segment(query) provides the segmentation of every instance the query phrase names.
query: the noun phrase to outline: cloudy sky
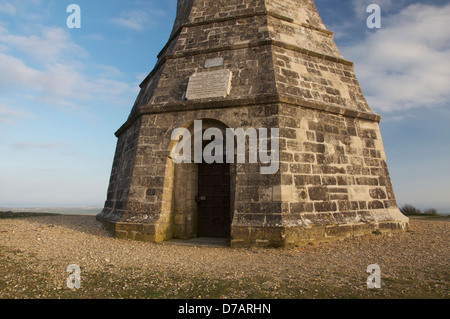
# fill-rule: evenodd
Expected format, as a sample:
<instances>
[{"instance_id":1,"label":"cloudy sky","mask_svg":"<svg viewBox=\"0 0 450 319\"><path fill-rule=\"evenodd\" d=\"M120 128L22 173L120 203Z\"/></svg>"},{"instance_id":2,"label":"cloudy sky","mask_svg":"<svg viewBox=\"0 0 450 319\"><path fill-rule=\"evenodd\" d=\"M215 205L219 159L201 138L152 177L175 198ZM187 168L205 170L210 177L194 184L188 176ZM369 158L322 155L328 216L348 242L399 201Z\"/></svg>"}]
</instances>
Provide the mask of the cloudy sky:
<instances>
[{"instance_id":1,"label":"cloudy sky","mask_svg":"<svg viewBox=\"0 0 450 319\"><path fill-rule=\"evenodd\" d=\"M116 142L114 133L125 121L138 93L138 85L154 67L157 55L168 39L175 16L176 0L120 0L0 0L0 206L18 207L31 206L102 206L105 199ZM392 180L399 205L409 203L423 209L433 207L442 212L450 212L450 74L450 5L447 0L315 0L326 27L334 32L336 41L345 58L354 62L359 81L372 109L383 117L381 127ZM368 30L366 9L369 4L379 4L382 10L382 29ZM67 6L74 3L81 7L81 29L67 29Z\"/></svg>"}]
</instances>

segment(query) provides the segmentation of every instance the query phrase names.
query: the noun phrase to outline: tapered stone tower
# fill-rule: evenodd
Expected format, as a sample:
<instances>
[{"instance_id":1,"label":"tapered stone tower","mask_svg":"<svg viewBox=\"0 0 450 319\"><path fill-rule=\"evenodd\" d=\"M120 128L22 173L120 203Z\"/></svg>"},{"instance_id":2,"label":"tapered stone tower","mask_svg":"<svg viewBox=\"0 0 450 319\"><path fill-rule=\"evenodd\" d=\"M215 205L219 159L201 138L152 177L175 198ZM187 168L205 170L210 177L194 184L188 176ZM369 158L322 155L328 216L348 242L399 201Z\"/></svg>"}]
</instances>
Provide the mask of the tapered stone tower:
<instances>
[{"instance_id":1,"label":"tapered stone tower","mask_svg":"<svg viewBox=\"0 0 450 319\"><path fill-rule=\"evenodd\" d=\"M155 68L141 84L141 91L127 121L116 133L118 141L105 208L97 217L119 238L159 242L174 238L185 239L197 237L228 237L232 247L265 246L290 246L368 233L378 229L382 231L406 230L410 221L398 210L388 171L379 126L380 116L373 113L367 104L353 70L353 64L342 57L333 40L332 32L325 29L313 0L179 0L176 20L170 39L159 55ZM202 120L202 129L216 128L224 132L229 128L279 128L279 170L274 174L261 174L261 163L175 163L172 152L178 141L172 140L172 134L176 128L185 128L193 133L197 120Z\"/></svg>"}]
</instances>

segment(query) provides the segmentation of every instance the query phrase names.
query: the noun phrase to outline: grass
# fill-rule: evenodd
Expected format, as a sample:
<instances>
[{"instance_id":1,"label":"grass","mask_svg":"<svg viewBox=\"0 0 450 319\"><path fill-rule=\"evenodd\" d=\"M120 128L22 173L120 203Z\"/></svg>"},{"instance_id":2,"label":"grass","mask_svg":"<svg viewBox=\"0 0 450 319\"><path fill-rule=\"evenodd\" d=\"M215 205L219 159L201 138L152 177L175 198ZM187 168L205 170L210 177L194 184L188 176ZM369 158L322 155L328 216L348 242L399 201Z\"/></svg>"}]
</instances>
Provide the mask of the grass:
<instances>
[{"instance_id":1,"label":"grass","mask_svg":"<svg viewBox=\"0 0 450 319\"><path fill-rule=\"evenodd\" d=\"M63 268L57 270L62 272L57 281L49 272L47 267L40 271L36 270L39 263L35 256L27 255L19 250L8 250L5 246L0 248L5 253L0 260L0 299L18 298L33 299L147 299L254 299L354 299L392 298L396 299L441 298L445 294L446 284L442 282L442 272L436 272L430 269L426 271L423 275L434 280L426 282L411 275L410 268L398 269L394 277L387 274L382 278L382 289L368 289L365 285L366 276L362 275L333 284L327 280L327 276L319 276L316 281L307 283L295 278L287 280L278 280L269 274L265 276L257 276L218 278L211 278L201 274L192 274L178 275L162 272L144 272L137 268L117 269L111 266L100 272L88 272L82 269L81 282L81 288L77 290L67 289L66 282L68 275ZM350 276L344 272L342 278Z\"/></svg>"},{"instance_id":2,"label":"grass","mask_svg":"<svg viewBox=\"0 0 450 319\"><path fill-rule=\"evenodd\" d=\"M412 216L429 217L435 217L439 218L446 217L450 217L447 215L435 214L419 213L407 213L409 214L405 214L405 216Z\"/></svg>"},{"instance_id":3,"label":"grass","mask_svg":"<svg viewBox=\"0 0 450 319\"><path fill-rule=\"evenodd\" d=\"M407 217L412 218L428 220L450 220L450 215L441 215L439 214L435 215L427 214L413 214L411 215L406 215Z\"/></svg>"},{"instance_id":4,"label":"grass","mask_svg":"<svg viewBox=\"0 0 450 319\"><path fill-rule=\"evenodd\" d=\"M53 216L57 216L62 214L51 213L39 212L15 212L17 213L11 212L0 212L0 219L6 219L23 218L34 217Z\"/></svg>"}]
</instances>

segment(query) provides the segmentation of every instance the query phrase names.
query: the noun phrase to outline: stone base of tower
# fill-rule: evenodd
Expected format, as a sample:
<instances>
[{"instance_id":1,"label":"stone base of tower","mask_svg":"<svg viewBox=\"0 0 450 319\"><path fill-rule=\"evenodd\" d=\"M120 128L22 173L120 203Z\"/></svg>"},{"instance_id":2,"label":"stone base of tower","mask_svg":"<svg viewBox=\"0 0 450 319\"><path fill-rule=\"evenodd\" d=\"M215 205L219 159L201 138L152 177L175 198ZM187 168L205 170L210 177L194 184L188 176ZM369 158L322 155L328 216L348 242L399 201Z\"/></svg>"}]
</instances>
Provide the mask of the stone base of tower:
<instances>
[{"instance_id":1,"label":"stone base of tower","mask_svg":"<svg viewBox=\"0 0 450 319\"><path fill-rule=\"evenodd\" d=\"M280 170L274 175L261 175L260 164L232 164L229 173L230 208L231 222L227 224L232 247L268 246L289 247L311 242L324 241L369 233L375 230L386 231L404 230L408 228L408 220L398 209L388 171L378 122L367 114L339 114L329 110L325 112L310 104L309 108L298 106L291 104L278 104L256 105L192 111L183 110L176 113L154 114L145 114L125 131L119 137L105 209L96 217L118 238L156 242L174 239L186 239L201 237L198 220L199 208L196 198L199 193L199 167L195 164L174 164L170 152L176 142L171 140L171 132L180 127L191 129L195 120L202 120L204 129L214 127L219 129L247 127L263 128L267 126L280 128Z\"/></svg>"},{"instance_id":2,"label":"stone base of tower","mask_svg":"<svg viewBox=\"0 0 450 319\"><path fill-rule=\"evenodd\" d=\"M254 216L245 224L245 218L239 218L239 225L232 225L231 230L230 246L234 248L271 247L290 248L315 243L326 242L364 235L379 231L383 233L401 232L409 230L409 219L402 214L398 209L383 210L366 212L300 214L302 216L276 215L281 222L276 225L266 225L267 217L262 217L258 220ZM96 217L98 221L102 222L115 238L157 243L163 242L172 239L171 225L166 223L133 223L108 220L107 214L103 212Z\"/></svg>"},{"instance_id":3,"label":"stone base of tower","mask_svg":"<svg viewBox=\"0 0 450 319\"><path fill-rule=\"evenodd\" d=\"M290 248L305 245L312 243L325 242L369 234L375 231L379 231L382 233L389 233L409 230L409 219L403 216L397 208L389 210L355 213L342 213L332 214L328 213L308 214L304 214L299 218L292 222L286 221L284 225L270 226L258 225L254 221L252 225L248 225L232 226L232 232L231 247L236 248L263 247L279 247Z\"/></svg>"},{"instance_id":4,"label":"stone base of tower","mask_svg":"<svg viewBox=\"0 0 450 319\"><path fill-rule=\"evenodd\" d=\"M170 228L170 225L152 222L146 223L142 222L135 223L116 220L110 216L109 217L105 210L96 216L97 221L101 222L105 227L115 238L120 239L140 241L146 242L159 243L167 240L172 239L169 232L167 232L167 228Z\"/></svg>"}]
</instances>

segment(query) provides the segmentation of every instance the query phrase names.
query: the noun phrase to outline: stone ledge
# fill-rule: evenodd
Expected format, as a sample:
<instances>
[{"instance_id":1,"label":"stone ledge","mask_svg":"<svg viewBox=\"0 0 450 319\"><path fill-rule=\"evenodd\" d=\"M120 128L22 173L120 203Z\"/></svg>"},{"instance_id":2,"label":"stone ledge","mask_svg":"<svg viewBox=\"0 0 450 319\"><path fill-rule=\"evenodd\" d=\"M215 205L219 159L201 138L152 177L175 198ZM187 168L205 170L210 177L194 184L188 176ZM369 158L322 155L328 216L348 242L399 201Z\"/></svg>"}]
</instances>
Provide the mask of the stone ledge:
<instances>
[{"instance_id":1,"label":"stone ledge","mask_svg":"<svg viewBox=\"0 0 450 319\"><path fill-rule=\"evenodd\" d=\"M119 136L140 117L147 114L158 114L184 112L223 108L230 108L245 107L253 105L284 104L324 111L328 113L355 118L359 118L376 122L380 122L381 116L377 114L364 112L318 102L303 100L292 96L275 94L276 95L262 95L252 98L228 99L217 98L213 99L204 99L192 101L181 101L178 103L154 105L139 108L139 112L130 117L120 129L115 133L117 137Z\"/></svg>"},{"instance_id":2,"label":"stone ledge","mask_svg":"<svg viewBox=\"0 0 450 319\"><path fill-rule=\"evenodd\" d=\"M396 221L385 221L377 223L363 223L313 227L308 228L303 226L289 227L280 227L276 229L268 229L265 227L249 227L247 228L240 226L238 230L234 230L235 234L239 234L239 238L231 238L231 248L269 247L290 248L307 245L313 243L328 242L370 234L378 229L382 233L402 232L406 230L402 222ZM268 234L266 238L262 238L260 234Z\"/></svg>"},{"instance_id":3,"label":"stone ledge","mask_svg":"<svg viewBox=\"0 0 450 319\"><path fill-rule=\"evenodd\" d=\"M260 247L278 247L289 248L314 243L331 241L369 234L376 230L385 233L409 230L409 219L397 212L398 208L390 210L385 210L374 213L374 218L369 221L340 222L336 220L330 222L331 214L327 213L301 214L309 217L316 216L319 220L316 222L312 221L307 227L303 222L301 225L289 225L282 222L279 225L273 226L250 224L231 225L231 248L237 248ZM159 243L170 240L164 232L159 230L158 224L143 224L116 222L102 220L104 224L116 239L143 241L146 242ZM325 217L328 222L322 222Z\"/></svg>"},{"instance_id":4,"label":"stone ledge","mask_svg":"<svg viewBox=\"0 0 450 319\"><path fill-rule=\"evenodd\" d=\"M245 48L251 48L265 46L275 46L280 47L285 49L302 53L311 56L319 58L333 62L338 63L349 66L354 66L354 63L345 59L331 56L316 52L290 44L285 43L285 42L272 39L264 39L260 40L251 42L246 42L245 45L241 44L236 44L228 45L220 47L196 50L187 50L182 52L172 53L165 56L160 63L164 63L168 59L174 59L214 53L226 51L237 50Z\"/></svg>"},{"instance_id":5,"label":"stone ledge","mask_svg":"<svg viewBox=\"0 0 450 319\"><path fill-rule=\"evenodd\" d=\"M220 52L265 46L275 46L289 50L302 53L311 56L353 67L354 63L345 59L331 56L316 52L290 44L284 43L284 42L272 39L266 39L257 41L230 45L220 47L197 50L188 50L183 52L171 53L159 58L154 68L146 78L140 83L140 88L143 88L149 80L157 71L161 67L169 60L200 55L202 55Z\"/></svg>"},{"instance_id":6,"label":"stone ledge","mask_svg":"<svg viewBox=\"0 0 450 319\"><path fill-rule=\"evenodd\" d=\"M225 22L234 20L238 20L252 18L258 16L270 16L277 19L291 23L296 24L309 29L323 33L327 35L332 36L333 32L328 30L319 28L305 23L296 23L294 19L271 11L263 11L259 12L232 16L221 18L217 18L208 20L193 22L189 22L182 25L173 33L162 50L161 50L157 56L158 60L162 56L170 45L178 36L181 32L183 28L193 27Z\"/></svg>"}]
</instances>

